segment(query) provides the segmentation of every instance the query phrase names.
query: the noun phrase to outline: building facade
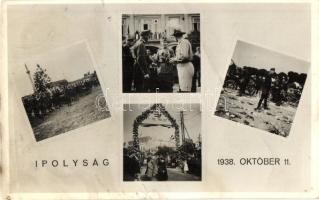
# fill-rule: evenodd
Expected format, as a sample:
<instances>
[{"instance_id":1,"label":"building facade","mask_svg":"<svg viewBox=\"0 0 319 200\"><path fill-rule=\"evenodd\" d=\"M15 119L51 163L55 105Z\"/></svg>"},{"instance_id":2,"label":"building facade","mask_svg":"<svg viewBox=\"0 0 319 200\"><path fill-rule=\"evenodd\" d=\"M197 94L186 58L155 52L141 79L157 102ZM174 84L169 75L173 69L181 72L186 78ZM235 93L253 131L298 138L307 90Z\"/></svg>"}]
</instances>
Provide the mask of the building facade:
<instances>
[{"instance_id":1,"label":"building facade","mask_svg":"<svg viewBox=\"0 0 319 200\"><path fill-rule=\"evenodd\" d=\"M135 15L132 14L128 15L122 15L122 35L125 39L129 36L138 39L140 32L144 30L150 30L151 34L149 40L150 42L155 41L159 41L165 37L169 41L173 41L176 39L170 35L174 34L173 33L174 29L179 28L188 34L192 32L200 32L200 14L163 14Z\"/></svg>"}]
</instances>

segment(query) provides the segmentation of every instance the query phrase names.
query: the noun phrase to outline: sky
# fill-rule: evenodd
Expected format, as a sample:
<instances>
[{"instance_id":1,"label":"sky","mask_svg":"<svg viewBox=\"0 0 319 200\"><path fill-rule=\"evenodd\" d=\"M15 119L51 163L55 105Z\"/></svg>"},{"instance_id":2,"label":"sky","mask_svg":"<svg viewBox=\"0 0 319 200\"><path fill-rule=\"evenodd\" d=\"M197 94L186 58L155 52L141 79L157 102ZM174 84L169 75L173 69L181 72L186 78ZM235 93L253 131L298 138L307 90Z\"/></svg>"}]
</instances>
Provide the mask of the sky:
<instances>
[{"instance_id":1,"label":"sky","mask_svg":"<svg viewBox=\"0 0 319 200\"><path fill-rule=\"evenodd\" d=\"M30 71L32 79L38 63L42 68L47 69L47 74L51 77L51 81L55 81L63 79L70 81L72 81L83 77L84 73L90 72L94 71L92 59L91 59L86 43L82 42L74 45L53 50L45 54L33 57L23 63L20 63L21 66L17 70L16 74L19 81L16 81L17 88L21 91L23 97L24 96L33 93L32 85L26 73L26 70L24 65L25 63Z\"/></svg>"},{"instance_id":2,"label":"sky","mask_svg":"<svg viewBox=\"0 0 319 200\"><path fill-rule=\"evenodd\" d=\"M295 58L273 51L251 44L241 41L237 41L237 42L232 58L237 65L242 67L243 66L248 66L255 67L260 69L263 68L268 70L274 67L278 73L283 72L288 73L286 72L292 71L300 73L307 73L310 66L309 62L305 61Z\"/></svg>"},{"instance_id":3,"label":"sky","mask_svg":"<svg viewBox=\"0 0 319 200\"><path fill-rule=\"evenodd\" d=\"M175 146L175 141L170 139L171 136L174 135L175 129L173 128L167 128L159 126L151 127L143 127L139 126L139 137L143 137L148 136L152 137L152 145L156 146L160 144L170 146ZM199 134L201 131L201 123L200 104L185 104L184 108L186 108L186 111L184 111L184 123L188 131L190 138L195 142L197 142ZM136 117L140 115L144 110L152 105L141 104L137 105L138 104L133 104L129 105L125 104L124 107L124 115L124 142L128 144L128 141L132 141L132 137L133 123ZM170 104L165 106L166 109L170 114L177 122L180 128L180 114L181 108L180 110L181 104ZM151 116L143 122L145 123L152 123L171 124L167 121L153 120ZM128 108L130 108L130 112ZM188 106L191 105L191 107Z\"/></svg>"}]
</instances>

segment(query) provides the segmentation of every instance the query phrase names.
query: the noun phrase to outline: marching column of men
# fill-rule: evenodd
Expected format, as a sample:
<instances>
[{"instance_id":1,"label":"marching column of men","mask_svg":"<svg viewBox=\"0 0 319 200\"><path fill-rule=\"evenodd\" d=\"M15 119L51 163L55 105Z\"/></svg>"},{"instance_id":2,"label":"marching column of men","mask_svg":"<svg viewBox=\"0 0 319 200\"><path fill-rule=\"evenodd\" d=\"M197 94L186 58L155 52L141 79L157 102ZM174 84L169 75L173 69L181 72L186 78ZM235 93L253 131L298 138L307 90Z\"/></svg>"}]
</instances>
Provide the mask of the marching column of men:
<instances>
[{"instance_id":1,"label":"marching column of men","mask_svg":"<svg viewBox=\"0 0 319 200\"><path fill-rule=\"evenodd\" d=\"M140 31L140 38L134 43L135 38L128 38L122 48L122 61L123 68L122 72L123 82L123 92L135 92L139 93L152 92L167 92L165 93L173 92L174 80L174 72L177 69L179 92L196 92L197 88L197 85L200 86L200 55L199 46L196 50L195 56L193 55L191 43L182 36L186 33L179 30L175 30L173 35L176 39L178 43L175 52L171 49L168 48L168 43L165 38L162 40L161 47L156 53L152 55L150 50L146 48L145 44L148 42L150 30Z\"/></svg>"},{"instance_id":2,"label":"marching column of men","mask_svg":"<svg viewBox=\"0 0 319 200\"><path fill-rule=\"evenodd\" d=\"M99 86L99 83L96 74L93 79L79 82L71 85L66 85L53 88L48 87L46 92L36 92L31 95L22 98L23 103L28 115L29 120L34 119L43 119L44 116L54 111L55 110L59 109L64 105L71 106L73 102L77 101L80 96L86 95L91 93L93 87Z\"/></svg>"}]
</instances>

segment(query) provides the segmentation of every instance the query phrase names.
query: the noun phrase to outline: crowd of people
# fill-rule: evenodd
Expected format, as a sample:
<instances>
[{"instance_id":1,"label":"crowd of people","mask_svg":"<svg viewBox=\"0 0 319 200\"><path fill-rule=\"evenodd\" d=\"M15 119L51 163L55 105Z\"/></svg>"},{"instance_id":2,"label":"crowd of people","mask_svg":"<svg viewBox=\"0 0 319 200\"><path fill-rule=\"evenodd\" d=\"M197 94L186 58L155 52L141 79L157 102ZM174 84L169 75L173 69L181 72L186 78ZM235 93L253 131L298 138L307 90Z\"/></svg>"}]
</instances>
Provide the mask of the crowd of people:
<instances>
[{"instance_id":1,"label":"crowd of people","mask_svg":"<svg viewBox=\"0 0 319 200\"><path fill-rule=\"evenodd\" d=\"M179 152L169 153L159 153L159 151L155 153L147 152L142 152L132 147L124 148L123 157L123 163L124 181L165 181L169 179L168 168L174 168L185 174L192 174L196 176L201 177L201 150L197 150L192 154L188 154ZM175 180L172 177L171 180Z\"/></svg>"},{"instance_id":2,"label":"crowd of people","mask_svg":"<svg viewBox=\"0 0 319 200\"><path fill-rule=\"evenodd\" d=\"M166 39L162 37L161 46L156 52L152 54L150 49L145 46L151 33L149 30L141 31L139 39L133 38L126 38L126 42L124 43L122 48L123 86L123 92L135 92L139 93L152 92L159 92L168 93L173 92L173 88L175 81L175 75L177 70L179 92L196 92L197 86L200 87L200 49L198 46L194 55L192 46L188 39L184 37L186 33L176 29L173 35L176 39L178 43L175 50L168 48L168 43Z\"/></svg>"},{"instance_id":3,"label":"crowd of people","mask_svg":"<svg viewBox=\"0 0 319 200\"><path fill-rule=\"evenodd\" d=\"M36 91L31 95L23 97L22 100L27 113L29 120L34 121L31 119L41 119L48 114L55 110L59 109L64 105L71 106L71 104L79 99L79 97L90 93L93 87L100 85L95 72L89 80L81 80L75 83L70 84L65 79L65 83L62 83L58 86L52 87L50 83L49 83L44 91Z\"/></svg>"},{"instance_id":4,"label":"crowd of people","mask_svg":"<svg viewBox=\"0 0 319 200\"><path fill-rule=\"evenodd\" d=\"M238 90L238 96L248 95L251 96L258 95L260 92L260 98L256 107L255 110L260 110L263 106L263 109L269 109L268 105L268 101L271 95L271 100L278 106L282 105L283 102L288 102L298 104L301 94L307 75L302 73L300 74L293 72L288 72L288 74L282 72L277 74L274 67L268 71L264 69L259 70L255 68L251 67L239 67L232 63L229 67L224 84L224 88L229 88L233 89Z\"/></svg>"}]
</instances>

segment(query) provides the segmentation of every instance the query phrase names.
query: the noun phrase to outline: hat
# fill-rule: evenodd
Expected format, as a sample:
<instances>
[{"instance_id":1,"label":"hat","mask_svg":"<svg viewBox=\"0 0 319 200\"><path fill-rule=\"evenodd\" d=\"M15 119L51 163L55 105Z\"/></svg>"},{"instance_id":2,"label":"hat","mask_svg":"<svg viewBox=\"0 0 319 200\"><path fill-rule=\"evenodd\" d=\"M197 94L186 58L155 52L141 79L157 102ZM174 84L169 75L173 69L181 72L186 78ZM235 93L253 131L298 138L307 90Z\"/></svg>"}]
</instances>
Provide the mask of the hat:
<instances>
[{"instance_id":1,"label":"hat","mask_svg":"<svg viewBox=\"0 0 319 200\"><path fill-rule=\"evenodd\" d=\"M177 36L181 36L185 34L185 32L182 32L182 31L178 29L174 29L174 33L171 35L176 37Z\"/></svg>"},{"instance_id":2,"label":"hat","mask_svg":"<svg viewBox=\"0 0 319 200\"><path fill-rule=\"evenodd\" d=\"M150 34L150 30L143 30L142 32L141 30L140 36L146 36Z\"/></svg>"},{"instance_id":3,"label":"hat","mask_svg":"<svg viewBox=\"0 0 319 200\"><path fill-rule=\"evenodd\" d=\"M271 68L270 70L275 71L275 68Z\"/></svg>"}]
</instances>

